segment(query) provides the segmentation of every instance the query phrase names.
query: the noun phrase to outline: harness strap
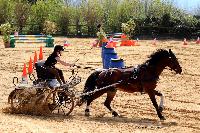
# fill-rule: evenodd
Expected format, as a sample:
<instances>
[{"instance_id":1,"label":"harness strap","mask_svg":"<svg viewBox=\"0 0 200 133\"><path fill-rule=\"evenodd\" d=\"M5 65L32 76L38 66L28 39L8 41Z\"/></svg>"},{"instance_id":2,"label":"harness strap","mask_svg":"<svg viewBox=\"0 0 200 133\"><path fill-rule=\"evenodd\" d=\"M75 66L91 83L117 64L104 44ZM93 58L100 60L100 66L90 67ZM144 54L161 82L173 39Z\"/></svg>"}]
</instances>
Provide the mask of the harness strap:
<instances>
[{"instance_id":1,"label":"harness strap","mask_svg":"<svg viewBox=\"0 0 200 133\"><path fill-rule=\"evenodd\" d=\"M148 62L143 65L139 65L132 70L134 71L130 71L132 72L127 75L129 75L128 79L126 76L125 79L126 79L125 82L129 84L134 84L132 83L130 82L134 80L135 80L139 81L140 87L140 91L141 93L144 92L144 88L143 86L144 82L150 82L155 81L159 79L159 77L157 76L146 77L142 75L142 71L148 71L147 68ZM154 75L156 74L151 74Z\"/></svg>"}]
</instances>

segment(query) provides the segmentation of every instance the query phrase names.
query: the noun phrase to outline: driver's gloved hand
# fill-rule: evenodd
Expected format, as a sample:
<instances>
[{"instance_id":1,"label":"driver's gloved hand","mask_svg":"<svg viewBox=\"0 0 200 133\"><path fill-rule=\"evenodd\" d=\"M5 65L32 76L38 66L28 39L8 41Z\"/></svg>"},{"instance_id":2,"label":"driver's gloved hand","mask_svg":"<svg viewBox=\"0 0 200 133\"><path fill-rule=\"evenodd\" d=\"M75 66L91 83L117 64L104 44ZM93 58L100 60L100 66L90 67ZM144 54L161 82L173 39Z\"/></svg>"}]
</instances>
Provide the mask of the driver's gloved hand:
<instances>
[{"instance_id":1,"label":"driver's gloved hand","mask_svg":"<svg viewBox=\"0 0 200 133\"><path fill-rule=\"evenodd\" d=\"M77 68L81 68L81 66L76 65Z\"/></svg>"},{"instance_id":2,"label":"driver's gloved hand","mask_svg":"<svg viewBox=\"0 0 200 133\"><path fill-rule=\"evenodd\" d=\"M78 65L74 65L74 67L79 68L80 68L82 67Z\"/></svg>"}]
</instances>

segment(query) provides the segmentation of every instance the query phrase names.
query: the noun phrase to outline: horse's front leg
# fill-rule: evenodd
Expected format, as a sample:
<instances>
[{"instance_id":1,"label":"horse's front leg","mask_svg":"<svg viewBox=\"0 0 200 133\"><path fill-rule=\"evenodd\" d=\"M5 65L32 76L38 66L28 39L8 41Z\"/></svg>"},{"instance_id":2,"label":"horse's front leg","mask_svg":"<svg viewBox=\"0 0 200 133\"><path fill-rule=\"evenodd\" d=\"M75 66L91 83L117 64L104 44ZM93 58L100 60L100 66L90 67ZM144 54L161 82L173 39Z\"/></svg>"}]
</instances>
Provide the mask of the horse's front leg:
<instances>
[{"instance_id":1,"label":"horse's front leg","mask_svg":"<svg viewBox=\"0 0 200 133\"><path fill-rule=\"evenodd\" d=\"M116 117L120 115L115 111L112 109L110 105L113 99L116 94L116 91L113 87L112 90L107 92L107 97L104 103L104 104L111 112L114 117Z\"/></svg>"},{"instance_id":2,"label":"horse's front leg","mask_svg":"<svg viewBox=\"0 0 200 133\"><path fill-rule=\"evenodd\" d=\"M90 116L90 111L89 107L90 105L93 101L94 100L99 97L105 93L105 90L101 91L98 91L93 94L87 97L89 98L87 99L86 103L85 116Z\"/></svg>"},{"instance_id":3,"label":"horse's front leg","mask_svg":"<svg viewBox=\"0 0 200 133\"><path fill-rule=\"evenodd\" d=\"M92 101L87 101L86 106L85 112L85 116L90 116L90 112L89 107Z\"/></svg>"},{"instance_id":4,"label":"horse's front leg","mask_svg":"<svg viewBox=\"0 0 200 133\"><path fill-rule=\"evenodd\" d=\"M164 96L161 92L154 90L155 95L160 96L160 103L158 107L161 113L163 111L164 107Z\"/></svg>"},{"instance_id":5,"label":"horse's front leg","mask_svg":"<svg viewBox=\"0 0 200 133\"><path fill-rule=\"evenodd\" d=\"M160 119L161 120L165 120L165 117L162 115L157 103L155 96L155 94L152 90L151 92L148 92L148 94L157 112L157 114Z\"/></svg>"}]
</instances>

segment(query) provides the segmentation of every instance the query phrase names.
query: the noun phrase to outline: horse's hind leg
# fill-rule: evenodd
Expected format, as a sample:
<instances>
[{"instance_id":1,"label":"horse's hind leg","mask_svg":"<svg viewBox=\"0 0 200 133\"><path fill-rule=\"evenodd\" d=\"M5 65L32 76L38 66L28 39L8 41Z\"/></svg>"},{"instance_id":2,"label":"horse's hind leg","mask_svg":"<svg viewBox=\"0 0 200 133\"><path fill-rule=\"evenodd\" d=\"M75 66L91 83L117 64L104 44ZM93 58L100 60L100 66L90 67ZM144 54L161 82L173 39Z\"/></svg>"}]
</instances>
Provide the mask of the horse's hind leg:
<instances>
[{"instance_id":1,"label":"horse's hind leg","mask_svg":"<svg viewBox=\"0 0 200 133\"><path fill-rule=\"evenodd\" d=\"M155 93L153 92L148 92L148 94L157 112L157 114L160 119L161 120L165 120L164 116L162 115L160 110L159 109L157 102L155 98Z\"/></svg>"},{"instance_id":2,"label":"horse's hind leg","mask_svg":"<svg viewBox=\"0 0 200 133\"><path fill-rule=\"evenodd\" d=\"M160 105L158 107L161 113L163 111L164 105L164 96L161 92L154 90L155 95L160 96L161 100L160 98Z\"/></svg>"},{"instance_id":3,"label":"horse's hind leg","mask_svg":"<svg viewBox=\"0 0 200 133\"><path fill-rule=\"evenodd\" d=\"M110 105L113 99L116 94L116 91L108 91L107 93L107 97L104 103L104 104L112 113L112 114L114 117L119 116L117 112L112 109Z\"/></svg>"}]
</instances>

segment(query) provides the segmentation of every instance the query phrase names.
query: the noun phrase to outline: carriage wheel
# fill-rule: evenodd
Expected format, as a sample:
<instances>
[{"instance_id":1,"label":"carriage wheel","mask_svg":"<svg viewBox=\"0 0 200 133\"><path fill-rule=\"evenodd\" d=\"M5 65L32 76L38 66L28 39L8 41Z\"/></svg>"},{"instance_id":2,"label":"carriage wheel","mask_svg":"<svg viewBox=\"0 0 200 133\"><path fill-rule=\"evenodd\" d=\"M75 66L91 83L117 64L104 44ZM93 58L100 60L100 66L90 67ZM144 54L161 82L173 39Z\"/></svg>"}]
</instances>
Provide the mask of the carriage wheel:
<instances>
[{"instance_id":1,"label":"carriage wheel","mask_svg":"<svg viewBox=\"0 0 200 133\"><path fill-rule=\"evenodd\" d=\"M13 90L12 90L8 97L8 103L11 104L11 99L13 96L14 94L15 96L15 92L16 94L19 90L20 89L15 89Z\"/></svg>"},{"instance_id":2,"label":"carriage wheel","mask_svg":"<svg viewBox=\"0 0 200 133\"><path fill-rule=\"evenodd\" d=\"M66 116L70 114L73 110L74 106L74 101L72 93L63 91L64 90L55 90L51 92L50 92L46 99L46 101L45 106L46 104L48 108L51 113L56 114L66 115Z\"/></svg>"},{"instance_id":3,"label":"carriage wheel","mask_svg":"<svg viewBox=\"0 0 200 133\"><path fill-rule=\"evenodd\" d=\"M20 93L24 90L22 89L16 89L12 91L9 96L8 101L9 102L10 102L12 110L13 109L19 109L19 108L22 104L24 100L23 99L20 94L22 94Z\"/></svg>"}]
</instances>

